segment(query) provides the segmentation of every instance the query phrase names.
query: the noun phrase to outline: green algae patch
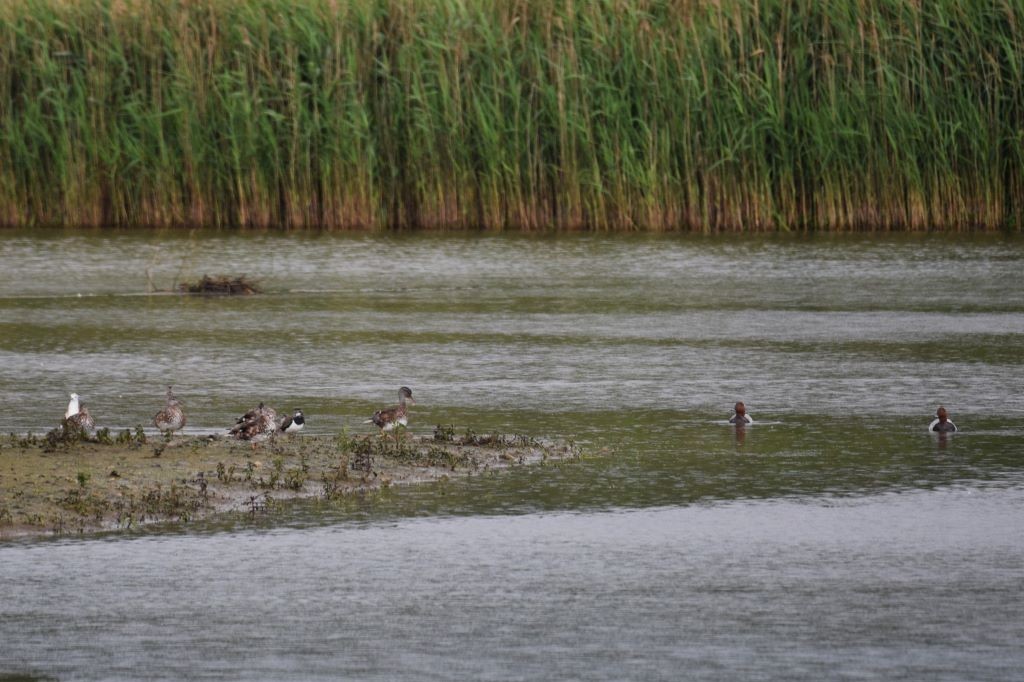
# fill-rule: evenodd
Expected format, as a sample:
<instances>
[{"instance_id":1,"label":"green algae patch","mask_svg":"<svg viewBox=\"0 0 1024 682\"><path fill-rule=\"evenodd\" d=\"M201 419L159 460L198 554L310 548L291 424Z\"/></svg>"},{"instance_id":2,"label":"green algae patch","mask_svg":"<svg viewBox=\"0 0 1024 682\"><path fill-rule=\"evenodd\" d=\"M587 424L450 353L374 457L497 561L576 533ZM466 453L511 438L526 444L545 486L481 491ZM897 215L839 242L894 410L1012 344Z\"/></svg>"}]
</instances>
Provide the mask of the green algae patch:
<instances>
[{"instance_id":1,"label":"green algae patch","mask_svg":"<svg viewBox=\"0 0 1024 682\"><path fill-rule=\"evenodd\" d=\"M456 434L450 429L437 428L433 436L394 435L283 436L257 446L220 436L148 438L141 431L64 438L8 436L0 439L0 540L46 534L80 534L101 531L129 531L150 523L185 523L216 514L270 513L283 501L306 498L336 500L358 492L373 492L396 485L405 485L554 460L576 460L581 454L574 444L543 441L524 436Z\"/></svg>"}]
</instances>

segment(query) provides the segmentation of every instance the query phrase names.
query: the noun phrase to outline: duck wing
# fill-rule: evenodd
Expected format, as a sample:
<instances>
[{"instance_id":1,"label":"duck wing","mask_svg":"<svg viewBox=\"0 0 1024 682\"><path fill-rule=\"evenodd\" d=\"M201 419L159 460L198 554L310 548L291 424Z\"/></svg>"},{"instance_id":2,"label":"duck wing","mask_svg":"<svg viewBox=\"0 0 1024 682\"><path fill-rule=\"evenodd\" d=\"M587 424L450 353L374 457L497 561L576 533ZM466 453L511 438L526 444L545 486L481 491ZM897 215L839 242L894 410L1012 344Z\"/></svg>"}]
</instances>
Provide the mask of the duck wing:
<instances>
[{"instance_id":1,"label":"duck wing","mask_svg":"<svg viewBox=\"0 0 1024 682\"><path fill-rule=\"evenodd\" d=\"M380 428L382 428L396 421L400 408L397 406L376 411L370 421Z\"/></svg>"},{"instance_id":2,"label":"duck wing","mask_svg":"<svg viewBox=\"0 0 1024 682\"><path fill-rule=\"evenodd\" d=\"M248 439L250 433L254 432L259 422L258 416L249 417L248 413L242 417L238 419L236 424L228 431L237 438Z\"/></svg>"},{"instance_id":3,"label":"duck wing","mask_svg":"<svg viewBox=\"0 0 1024 682\"><path fill-rule=\"evenodd\" d=\"M245 422L238 424L229 431L236 438L242 440L250 440L258 435L262 432L261 420L250 420Z\"/></svg>"},{"instance_id":4,"label":"duck wing","mask_svg":"<svg viewBox=\"0 0 1024 682\"><path fill-rule=\"evenodd\" d=\"M260 414L260 408L254 408L244 414L240 417L236 419L236 424L242 424L247 422L252 421L258 418Z\"/></svg>"},{"instance_id":5,"label":"duck wing","mask_svg":"<svg viewBox=\"0 0 1024 682\"><path fill-rule=\"evenodd\" d=\"M229 430L230 433L240 438L246 438L247 436L240 435L246 432L258 433L262 422L269 415L272 423L276 417L276 413L272 408L268 408L261 402L257 407L248 411L240 417L236 419L236 425Z\"/></svg>"}]
</instances>

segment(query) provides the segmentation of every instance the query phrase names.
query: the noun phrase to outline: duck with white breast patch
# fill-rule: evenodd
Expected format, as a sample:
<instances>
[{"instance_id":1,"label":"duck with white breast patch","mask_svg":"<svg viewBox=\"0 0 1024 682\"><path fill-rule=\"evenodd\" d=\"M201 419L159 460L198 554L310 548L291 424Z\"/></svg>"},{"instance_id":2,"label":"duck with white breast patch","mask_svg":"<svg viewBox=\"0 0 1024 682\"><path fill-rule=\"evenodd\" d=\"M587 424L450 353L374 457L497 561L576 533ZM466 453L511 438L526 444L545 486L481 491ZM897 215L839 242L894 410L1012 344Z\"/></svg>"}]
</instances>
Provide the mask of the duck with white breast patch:
<instances>
[{"instance_id":1,"label":"duck with white breast patch","mask_svg":"<svg viewBox=\"0 0 1024 682\"><path fill-rule=\"evenodd\" d=\"M939 406L935 414L935 418L929 425L929 432L948 433L958 432L958 428L953 422L948 419L948 414L946 410L943 406Z\"/></svg>"},{"instance_id":2,"label":"duck with white breast patch","mask_svg":"<svg viewBox=\"0 0 1024 682\"><path fill-rule=\"evenodd\" d=\"M381 429L381 432L389 432L393 430L398 426L407 426L408 422L408 413L407 404L415 404L410 387L402 386L399 390L399 405L388 408L377 410L369 420L364 421L364 423L373 423Z\"/></svg>"},{"instance_id":3,"label":"duck with white breast patch","mask_svg":"<svg viewBox=\"0 0 1024 682\"><path fill-rule=\"evenodd\" d=\"M742 401L735 403L734 414L729 418L729 423L739 426L743 426L753 424L754 421L751 416L746 413L746 409L744 404Z\"/></svg>"},{"instance_id":4,"label":"duck with white breast patch","mask_svg":"<svg viewBox=\"0 0 1024 682\"><path fill-rule=\"evenodd\" d=\"M292 416L285 416L278 427L281 432L292 434L302 430L304 426L304 415L301 409L296 409Z\"/></svg>"}]
</instances>

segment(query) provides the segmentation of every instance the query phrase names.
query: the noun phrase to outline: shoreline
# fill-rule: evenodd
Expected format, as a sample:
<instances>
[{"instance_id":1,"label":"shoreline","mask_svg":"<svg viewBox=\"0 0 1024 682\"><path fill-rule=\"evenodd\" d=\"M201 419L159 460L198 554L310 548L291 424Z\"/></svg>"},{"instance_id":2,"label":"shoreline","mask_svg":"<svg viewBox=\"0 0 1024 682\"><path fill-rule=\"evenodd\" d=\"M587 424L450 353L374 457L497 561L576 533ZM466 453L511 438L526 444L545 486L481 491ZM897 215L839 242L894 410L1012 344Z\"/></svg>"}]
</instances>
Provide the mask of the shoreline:
<instances>
[{"instance_id":1,"label":"shoreline","mask_svg":"<svg viewBox=\"0 0 1024 682\"><path fill-rule=\"evenodd\" d=\"M10 435L0 438L0 542L34 537L80 535L104 532L129 532L146 525L170 523L180 525L225 514L271 514L280 504L302 499L340 500L356 493L376 492L393 486L414 485L552 461L577 461L582 454L573 443L545 441L521 435L456 435L451 428L437 427L433 436L381 435L282 436L257 445L219 435L192 437L148 437L140 431L124 431L115 438L64 439Z\"/></svg>"}]
</instances>

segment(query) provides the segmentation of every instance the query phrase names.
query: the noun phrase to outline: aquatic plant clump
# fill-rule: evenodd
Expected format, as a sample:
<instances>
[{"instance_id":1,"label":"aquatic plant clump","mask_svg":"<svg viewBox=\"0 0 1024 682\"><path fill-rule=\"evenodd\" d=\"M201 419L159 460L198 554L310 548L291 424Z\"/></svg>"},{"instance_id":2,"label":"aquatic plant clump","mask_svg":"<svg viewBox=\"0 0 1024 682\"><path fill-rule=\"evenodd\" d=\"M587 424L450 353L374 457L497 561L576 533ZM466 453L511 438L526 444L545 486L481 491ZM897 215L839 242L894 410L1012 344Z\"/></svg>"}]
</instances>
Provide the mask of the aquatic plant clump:
<instances>
[{"instance_id":1,"label":"aquatic plant clump","mask_svg":"<svg viewBox=\"0 0 1024 682\"><path fill-rule=\"evenodd\" d=\"M1024 6L1020 0L998 2L862 0L721 0L717 2L524 0L197 0L179 3L156 0L12 0L0 5L0 224L284 227L771 230L776 229L1022 229L1024 212Z\"/></svg>"},{"instance_id":2,"label":"aquatic plant clump","mask_svg":"<svg viewBox=\"0 0 1024 682\"><path fill-rule=\"evenodd\" d=\"M199 294L251 295L263 292L257 282L248 279L245 275L232 277L223 275L215 276L204 275L201 279L195 282L187 282L179 284L178 289L180 293Z\"/></svg>"}]
</instances>

